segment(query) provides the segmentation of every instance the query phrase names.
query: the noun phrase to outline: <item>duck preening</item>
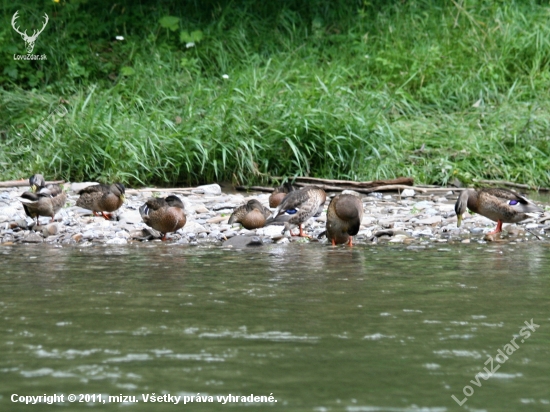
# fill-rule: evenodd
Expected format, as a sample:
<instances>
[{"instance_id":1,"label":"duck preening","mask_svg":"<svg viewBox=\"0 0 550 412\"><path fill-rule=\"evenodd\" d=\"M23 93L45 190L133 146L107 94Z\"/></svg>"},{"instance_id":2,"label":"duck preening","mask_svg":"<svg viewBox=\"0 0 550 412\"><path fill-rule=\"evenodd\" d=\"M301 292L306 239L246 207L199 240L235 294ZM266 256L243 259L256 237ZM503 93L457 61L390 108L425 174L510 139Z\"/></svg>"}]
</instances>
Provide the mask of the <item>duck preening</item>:
<instances>
[{"instance_id":1,"label":"duck preening","mask_svg":"<svg viewBox=\"0 0 550 412\"><path fill-rule=\"evenodd\" d=\"M241 223L243 227L250 230L263 227L266 223L266 221L271 215L271 210L264 206L256 199L251 199L247 203L236 208L230 217L228 223L230 224L237 223Z\"/></svg>"},{"instance_id":2,"label":"duck preening","mask_svg":"<svg viewBox=\"0 0 550 412\"><path fill-rule=\"evenodd\" d=\"M287 194L295 190L293 186L289 183L291 182L287 182L282 185L274 189L274 190L269 197L269 207L272 208L276 208L281 202Z\"/></svg>"},{"instance_id":3,"label":"duck preening","mask_svg":"<svg viewBox=\"0 0 550 412\"><path fill-rule=\"evenodd\" d=\"M124 201L125 187L120 183L114 183L110 185L99 184L86 187L78 192L80 196L76 203L76 205L89 210L92 210L94 216L102 215L105 219L110 220L112 216L106 212L113 212L119 209L122 205Z\"/></svg>"},{"instance_id":4,"label":"duck preening","mask_svg":"<svg viewBox=\"0 0 550 412\"><path fill-rule=\"evenodd\" d=\"M353 236L358 233L363 215L363 205L361 199L354 195L348 194L341 194L334 197L331 201L327 210L326 235L333 245L345 243L352 247Z\"/></svg>"},{"instance_id":5,"label":"duck preening","mask_svg":"<svg viewBox=\"0 0 550 412\"><path fill-rule=\"evenodd\" d=\"M270 224L278 222L284 222L285 229L290 231L291 236L295 236L291 230L293 226L299 226L299 236L304 237L310 237L303 232L302 224L312 217L318 214L322 209L326 199L326 194L324 190L314 186L307 186L297 190L292 191L286 195L273 213L271 217L267 219L266 224Z\"/></svg>"},{"instance_id":6,"label":"duck preening","mask_svg":"<svg viewBox=\"0 0 550 412\"><path fill-rule=\"evenodd\" d=\"M67 197L60 186L55 184L50 184L46 185L44 178L41 174L35 174L28 179L32 190L23 193L20 198L21 201L26 214L33 219L36 218L36 224L39 225L39 216L51 216L51 222L53 222L55 214L65 205Z\"/></svg>"},{"instance_id":7,"label":"duck preening","mask_svg":"<svg viewBox=\"0 0 550 412\"><path fill-rule=\"evenodd\" d=\"M525 197L511 190L499 188L484 188L475 190L471 189L464 190L460 195L455 205L455 210L457 217L457 226L460 227L462 220L462 216L466 211L466 209L484 216L496 222L497 226L493 231L487 234L494 234L502 232L502 223L517 223L529 218L531 213L541 213L544 211Z\"/></svg>"},{"instance_id":8,"label":"duck preening","mask_svg":"<svg viewBox=\"0 0 550 412\"><path fill-rule=\"evenodd\" d=\"M139 209L140 214L145 224L162 233L162 241L166 240L166 233L175 232L181 228L186 224L186 216L184 212L184 206L182 201L176 195L171 195L165 198L149 198L146 203L142 205Z\"/></svg>"}]
</instances>

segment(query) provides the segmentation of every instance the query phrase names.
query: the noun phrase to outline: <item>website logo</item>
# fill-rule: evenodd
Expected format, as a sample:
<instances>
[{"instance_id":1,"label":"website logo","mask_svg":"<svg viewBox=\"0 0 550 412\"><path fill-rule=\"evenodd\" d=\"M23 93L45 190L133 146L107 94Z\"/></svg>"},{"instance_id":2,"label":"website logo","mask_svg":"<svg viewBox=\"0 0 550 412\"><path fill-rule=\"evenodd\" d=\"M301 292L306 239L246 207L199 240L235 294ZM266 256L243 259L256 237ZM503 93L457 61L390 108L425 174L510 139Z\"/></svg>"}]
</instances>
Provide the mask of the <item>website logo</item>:
<instances>
[{"instance_id":1,"label":"website logo","mask_svg":"<svg viewBox=\"0 0 550 412\"><path fill-rule=\"evenodd\" d=\"M44 22L42 28L39 30L33 30L33 34L29 36L26 30L22 33L17 25L17 18L19 17L18 12L20 11L16 11L12 18L11 24L13 28L17 33L21 35L25 43L25 45L28 55L32 54L36 41L38 37L42 32L45 28L49 20L48 16L45 12L44 17ZM44 60L46 56L45 55L37 56L31 59L34 60ZM17 56L23 59L23 56ZM16 57L14 54L14 60ZM29 59L24 60L31 60Z\"/></svg>"}]
</instances>

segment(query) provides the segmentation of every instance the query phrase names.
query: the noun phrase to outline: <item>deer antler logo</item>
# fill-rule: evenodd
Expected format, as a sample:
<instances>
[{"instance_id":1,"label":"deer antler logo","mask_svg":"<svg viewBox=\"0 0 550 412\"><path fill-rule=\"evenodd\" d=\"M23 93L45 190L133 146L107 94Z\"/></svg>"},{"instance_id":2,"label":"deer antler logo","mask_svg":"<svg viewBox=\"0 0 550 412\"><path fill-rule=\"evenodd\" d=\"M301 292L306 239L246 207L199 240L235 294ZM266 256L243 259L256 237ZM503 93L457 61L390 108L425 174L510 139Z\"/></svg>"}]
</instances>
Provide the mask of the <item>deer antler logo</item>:
<instances>
[{"instance_id":1,"label":"deer antler logo","mask_svg":"<svg viewBox=\"0 0 550 412\"><path fill-rule=\"evenodd\" d=\"M34 30L32 35L30 36L27 35L26 30L23 32L20 31L18 27L16 27L16 21L18 17L18 11L16 11L12 18L12 21L11 21L13 29L19 34L20 34L25 42L27 53L31 54L34 48L35 42L40 33L44 30L49 20L48 16L45 12L44 16L45 20L42 28L38 31Z\"/></svg>"}]
</instances>

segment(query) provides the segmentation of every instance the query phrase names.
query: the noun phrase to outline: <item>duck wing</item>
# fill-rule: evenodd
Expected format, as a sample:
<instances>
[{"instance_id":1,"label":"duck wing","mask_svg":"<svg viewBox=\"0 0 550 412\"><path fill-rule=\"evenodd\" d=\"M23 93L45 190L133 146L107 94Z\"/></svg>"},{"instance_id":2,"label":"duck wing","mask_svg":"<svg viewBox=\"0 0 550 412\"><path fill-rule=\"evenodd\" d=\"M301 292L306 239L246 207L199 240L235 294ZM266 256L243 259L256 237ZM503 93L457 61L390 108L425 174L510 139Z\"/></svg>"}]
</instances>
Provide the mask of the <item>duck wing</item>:
<instances>
[{"instance_id":1,"label":"duck wing","mask_svg":"<svg viewBox=\"0 0 550 412\"><path fill-rule=\"evenodd\" d=\"M502 208L508 208L520 213L541 213L544 211L537 206L530 200L524 196L514 191L501 188L488 188L480 191L493 197L500 203Z\"/></svg>"},{"instance_id":2,"label":"duck wing","mask_svg":"<svg viewBox=\"0 0 550 412\"><path fill-rule=\"evenodd\" d=\"M80 195L84 194L102 193L100 194L102 194L110 191L110 187L102 184L95 184L97 185L92 185L80 190L80 191L76 193Z\"/></svg>"},{"instance_id":3,"label":"duck wing","mask_svg":"<svg viewBox=\"0 0 550 412\"><path fill-rule=\"evenodd\" d=\"M140 214L144 220L148 215L149 217L150 211L155 211L168 206L165 199L163 198L149 198L139 209Z\"/></svg>"}]
</instances>

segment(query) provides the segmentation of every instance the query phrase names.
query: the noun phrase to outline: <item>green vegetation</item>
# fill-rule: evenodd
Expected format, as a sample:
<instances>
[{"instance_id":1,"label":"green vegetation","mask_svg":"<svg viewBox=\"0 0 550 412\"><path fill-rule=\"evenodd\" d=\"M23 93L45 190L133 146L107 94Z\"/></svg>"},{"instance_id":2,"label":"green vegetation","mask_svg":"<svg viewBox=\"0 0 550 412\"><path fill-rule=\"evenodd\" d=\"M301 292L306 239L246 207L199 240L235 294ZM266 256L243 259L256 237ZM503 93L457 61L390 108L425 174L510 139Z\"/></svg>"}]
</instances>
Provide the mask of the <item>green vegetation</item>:
<instances>
[{"instance_id":1,"label":"green vegetation","mask_svg":"<svg viewBox=\"0 0 550 412\"><path fill-rule=\"evenodd\" d=\"M550 8L547 3L532 1L372 1L318 0L189 2L185 7L179 2L146 3L91 1L49 2L4 2L0 32L0 113L0 167L2 178L25 178L37 170L49 176L75 180L121 181L132 184L177 184L218 181L246 183L266 181L267 176L306 175L331 178L372 179L413 176L417 183L445 184L457 178L468 184L475 178L498 179L543 186L550 186ZM51 22L37 40L34 53L47 55L47 61L18 61L12 57L25 51L21 37L10 27L11 17L17 9L21 28L40 27L43 13L48 12ZM61 113L60 103L68 110L43 136L33 134L51 113Z\"/></svg>"}]
</instances>

